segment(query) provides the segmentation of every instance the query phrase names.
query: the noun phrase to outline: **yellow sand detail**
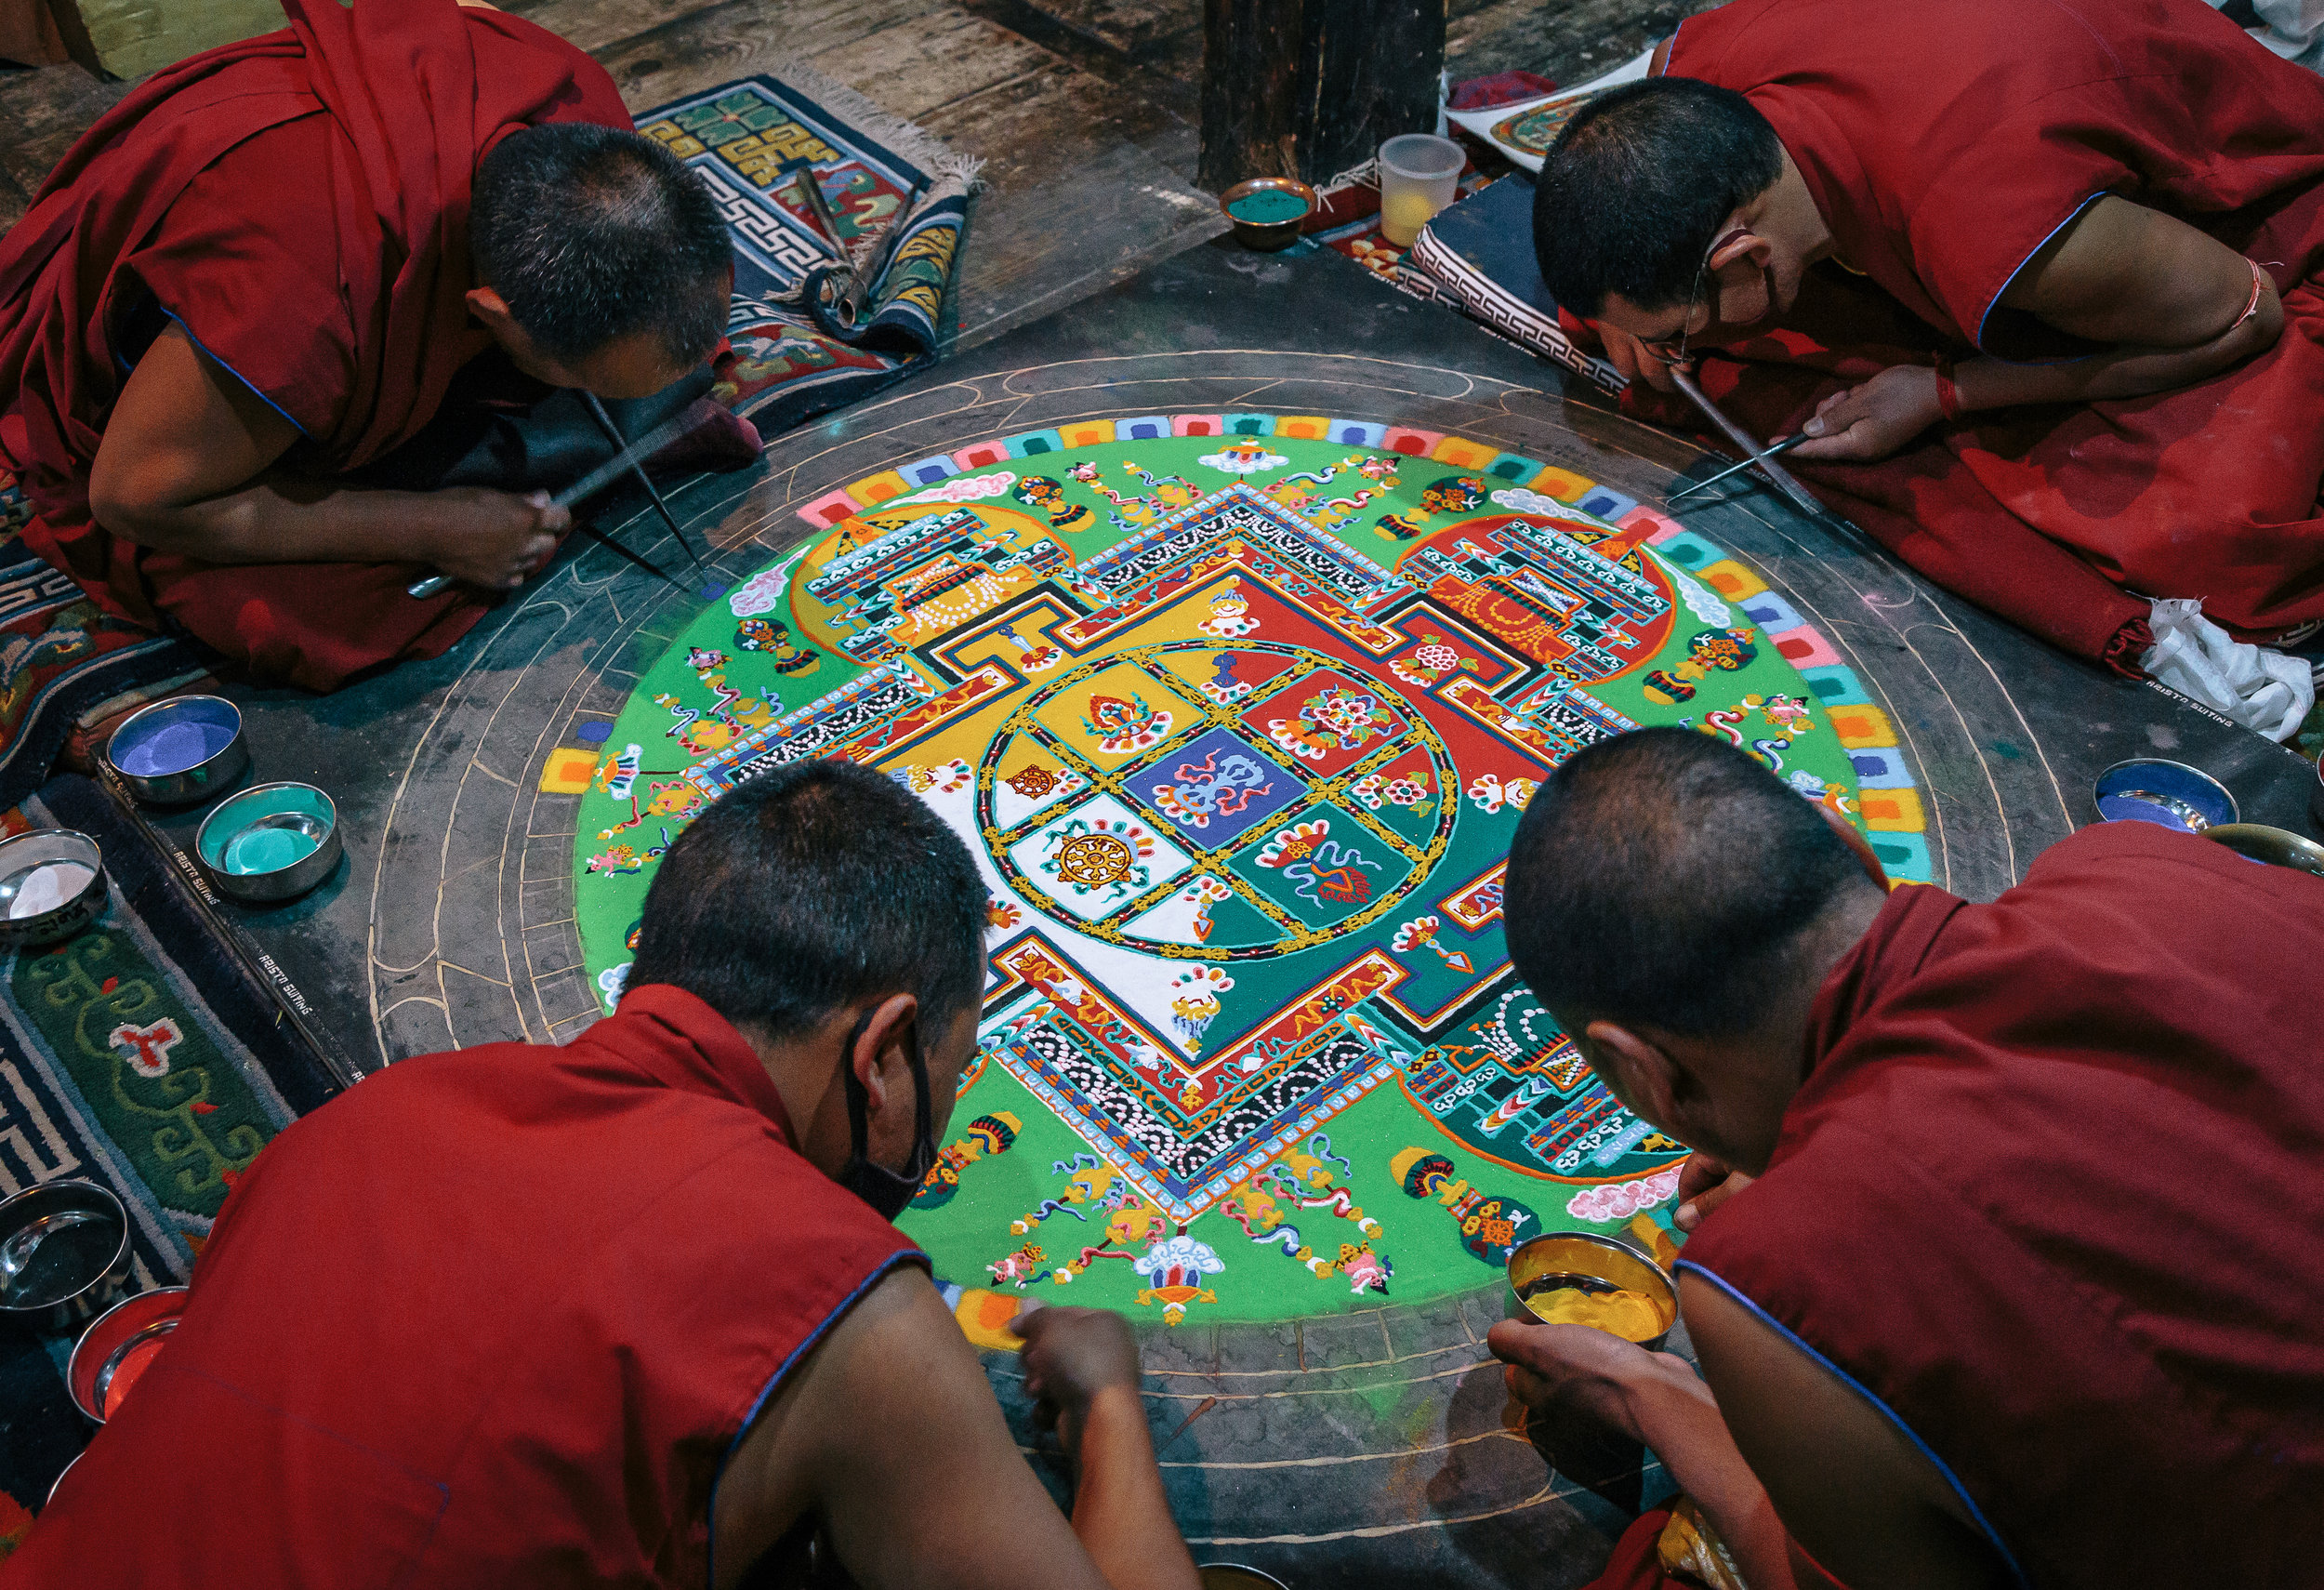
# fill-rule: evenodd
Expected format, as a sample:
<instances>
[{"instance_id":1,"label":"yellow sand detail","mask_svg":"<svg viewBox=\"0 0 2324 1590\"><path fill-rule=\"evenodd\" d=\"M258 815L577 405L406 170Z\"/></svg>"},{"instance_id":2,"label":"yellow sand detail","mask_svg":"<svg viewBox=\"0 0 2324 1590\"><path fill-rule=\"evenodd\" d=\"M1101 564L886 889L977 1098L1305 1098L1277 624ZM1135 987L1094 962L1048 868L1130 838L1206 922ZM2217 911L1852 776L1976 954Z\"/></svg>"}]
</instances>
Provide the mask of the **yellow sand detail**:
<instances>
[{"instance_id":1,"label":"yellow sand detail","mask_svg":"<svg viewBox=\"0 0 2324 1590\"><path fill-rule=\"evenodd\" d=\"M1644 1342L1660 1333L1666 1328L1660 1309L1650 1296L1622 1289L1607 1293L1591 1293L1571 1286L1561 1286L1537 1292L1525 1298L1525 1305L1541 1319L1552 1324L1578 1324L1595 1328L1634 1342Z\"/></svg>"}]
</instances>

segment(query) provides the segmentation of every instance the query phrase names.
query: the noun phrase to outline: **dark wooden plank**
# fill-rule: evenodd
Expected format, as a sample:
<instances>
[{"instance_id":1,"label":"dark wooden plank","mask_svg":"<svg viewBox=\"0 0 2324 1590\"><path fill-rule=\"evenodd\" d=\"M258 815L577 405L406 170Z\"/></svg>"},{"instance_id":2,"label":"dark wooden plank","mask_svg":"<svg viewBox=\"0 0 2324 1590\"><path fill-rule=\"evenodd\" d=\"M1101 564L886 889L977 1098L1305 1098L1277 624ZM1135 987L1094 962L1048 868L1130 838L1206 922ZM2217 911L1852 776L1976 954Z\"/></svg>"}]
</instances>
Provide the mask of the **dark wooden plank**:
<instances>
[{"instance_id":1,"label":"dark wooden plank","mask_svg":"<svg viewBox=\"0 0 2324 1590\"><path fill-rule=\"evenodd\" d=\"M1191 167L1195 134L1185 123L961 7L918 0L892 8L878 0L864 7L884 13L884 24L819 33L795 25L801 7L771 0L734 0L595 51L636 110L772 66L789 55L846 84L893 114L907 117L962 154L983 159L989 189L976 200L956 293L957 345L969 346L1045 313L1224 229L1213 202L1190 189L1172 166ZM594 0L553 0L559 8Z\"/></svg>"},{"instance_id":2,"label":"dark wooden plank","mask_svg":"<svg viewBox=\"0 0 2324 1590\"><path fill-rule=\"evenodd\" d=\"M1199 187L1216 192L1250 177L1293 177L1318 182L1361 160L1388 137L1432 130L1437 123L1439 78L1447 36L1445 0L1205 0Z\"/></svg>"},{"instance_id":3,"label":"dark wooden plank","mask_svg":"<svg viewBox=\"0 0 2324 1590\"><path fill-rule=\"evenodd\" d=\"M507 7L606 60L616 54L629 69L664 53L656 45L667 45L672 64L680 64L684 52L706 48L716 51L746 37L771 58L842 46L931 8L932 0L800 0L771 7L759 0L513 0Z\"/></svg>"},{"instance_id":4,"label":"dark wooden plank","mask_svg":"<svg viewBox=\"0 0 2324 1590\"><path fill-rule=\"evenodd\" d=\"M944 4L848 44L813 49L805 56L815 68L862 92L892 113L917 121L944 107L963 101L986 90L1063 64L1049 52L997 25L957 7Z\"/></svg>"},{"instance_id":5,"label":"dark wooden plank","mask_svg":"<svg viewBox=\"0 0 2324 1590\"><path fill-rule=\"evenodd\" d=\"M957 291L957 347L971 346L1062 308L1226 229L1212 198L1190 188L1177 173L1193 166L1196 138L1191 127L1061 62L930 114L921 125L957 149L984 157L990 188L973 210Z\"/></svg>"}]
</instances>

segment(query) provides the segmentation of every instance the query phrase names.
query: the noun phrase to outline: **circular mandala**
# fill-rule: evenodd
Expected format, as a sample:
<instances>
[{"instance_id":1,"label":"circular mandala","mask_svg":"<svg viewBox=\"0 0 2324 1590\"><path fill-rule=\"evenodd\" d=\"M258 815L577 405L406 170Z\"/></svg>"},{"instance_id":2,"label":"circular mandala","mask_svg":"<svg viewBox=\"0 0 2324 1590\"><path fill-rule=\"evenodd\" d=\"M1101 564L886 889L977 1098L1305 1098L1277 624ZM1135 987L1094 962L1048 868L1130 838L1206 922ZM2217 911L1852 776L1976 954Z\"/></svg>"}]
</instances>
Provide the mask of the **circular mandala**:
<instances>
[{"instance_id":1,"label":"circular mandala","mask_svg":"<svg viewBox=\"0 0 2324 1590\"><path fill-rule=\"evenodd\" d=\"M1408 1304L1474 1289L1514 1243L1549 1226L1616 1230L1655 1247L1683 1148L1615 1101L1511 968L1501 926L1503 859L1538 782L1580 747L1645 723L1681 723L1728 739L1841 815L1904 814L1913 797L1886 724L1832 648L1721 550L1565 471L1452 438L1324 419L1182 415L1030 433L902 465L808 507L820 530L807 549L750 576L675 638L623 706L582 814L574 867L588 970L610 1000L654 860L691 818L734 786L809 757L845 756L892 775L967 840L987 878L990 970L973 1082L907 1227L949 1278L1005 1291L1072 1285L1072 1299L1178 1318L1294 1318L1388 1295Z\"/></svg>"}]
</instances>

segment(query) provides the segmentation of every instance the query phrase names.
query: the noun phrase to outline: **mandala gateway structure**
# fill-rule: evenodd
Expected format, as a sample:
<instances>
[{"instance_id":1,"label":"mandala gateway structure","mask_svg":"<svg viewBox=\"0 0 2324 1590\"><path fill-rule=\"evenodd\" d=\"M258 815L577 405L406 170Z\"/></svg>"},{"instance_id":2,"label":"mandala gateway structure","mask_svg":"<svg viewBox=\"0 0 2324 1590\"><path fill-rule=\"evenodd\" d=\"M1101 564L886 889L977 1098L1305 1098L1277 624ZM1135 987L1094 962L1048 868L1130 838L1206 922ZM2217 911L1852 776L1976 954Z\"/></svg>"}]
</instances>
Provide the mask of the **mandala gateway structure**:
<instances>
[{"instance_id":1,"label":"mandala gateway structure","mask_svg":"<svg viewBox=\"0 0 2324 1590\"><path fill-rule=\"evenodd\" d=\"M1524 806L1548 770L1588 743L1646 722L1684 722L1750 749L1809 798L1861 821L1899 876L1926 876L1918 802L1887 724L1829 648L1754 576L1690 533L1578 477L1456 438L1313 417L1180 416L1061 427L902 466L809 506L824 535L699 617L623 709L583 817L576 855L584 945L610 1007L654 859L691 817L736 784L806 757L844 755L891 773L960 831L987 874L992 966L979 1053L941 1161L904 1222L962 1291L971 1333L979 1296L1037 1287L1166 1319L1288 1318L1485 1285L1512 1243L1549 1226L1614 1230L1663 1249L1680 1147L1623 1111L1511 974L1500 927L1502 858Z\"/></svg>"}]
</instances>

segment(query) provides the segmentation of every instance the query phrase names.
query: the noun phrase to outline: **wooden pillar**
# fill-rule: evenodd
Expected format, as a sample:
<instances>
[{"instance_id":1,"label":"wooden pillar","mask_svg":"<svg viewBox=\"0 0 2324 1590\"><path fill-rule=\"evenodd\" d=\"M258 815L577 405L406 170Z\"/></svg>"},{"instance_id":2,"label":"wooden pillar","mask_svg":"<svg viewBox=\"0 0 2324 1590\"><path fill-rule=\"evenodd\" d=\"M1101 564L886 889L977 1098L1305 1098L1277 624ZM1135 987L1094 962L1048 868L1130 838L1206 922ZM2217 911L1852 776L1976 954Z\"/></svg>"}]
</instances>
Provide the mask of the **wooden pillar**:
<instances>
[{"instance_id":1,"label":"wooden pillar","mask_svg":"<svg viewBox=\"0 0 2324 1590\"><path fill-rule=\"evenodd\" d=\"M1446 32L1446 0L1205 0L1205 50L1201 94L1201 150L1196 185L1214 193L1250 177L1268 176L1319 181L1364 160L1389 136L1434 130Z\"/></svg>"}]
</instances>

